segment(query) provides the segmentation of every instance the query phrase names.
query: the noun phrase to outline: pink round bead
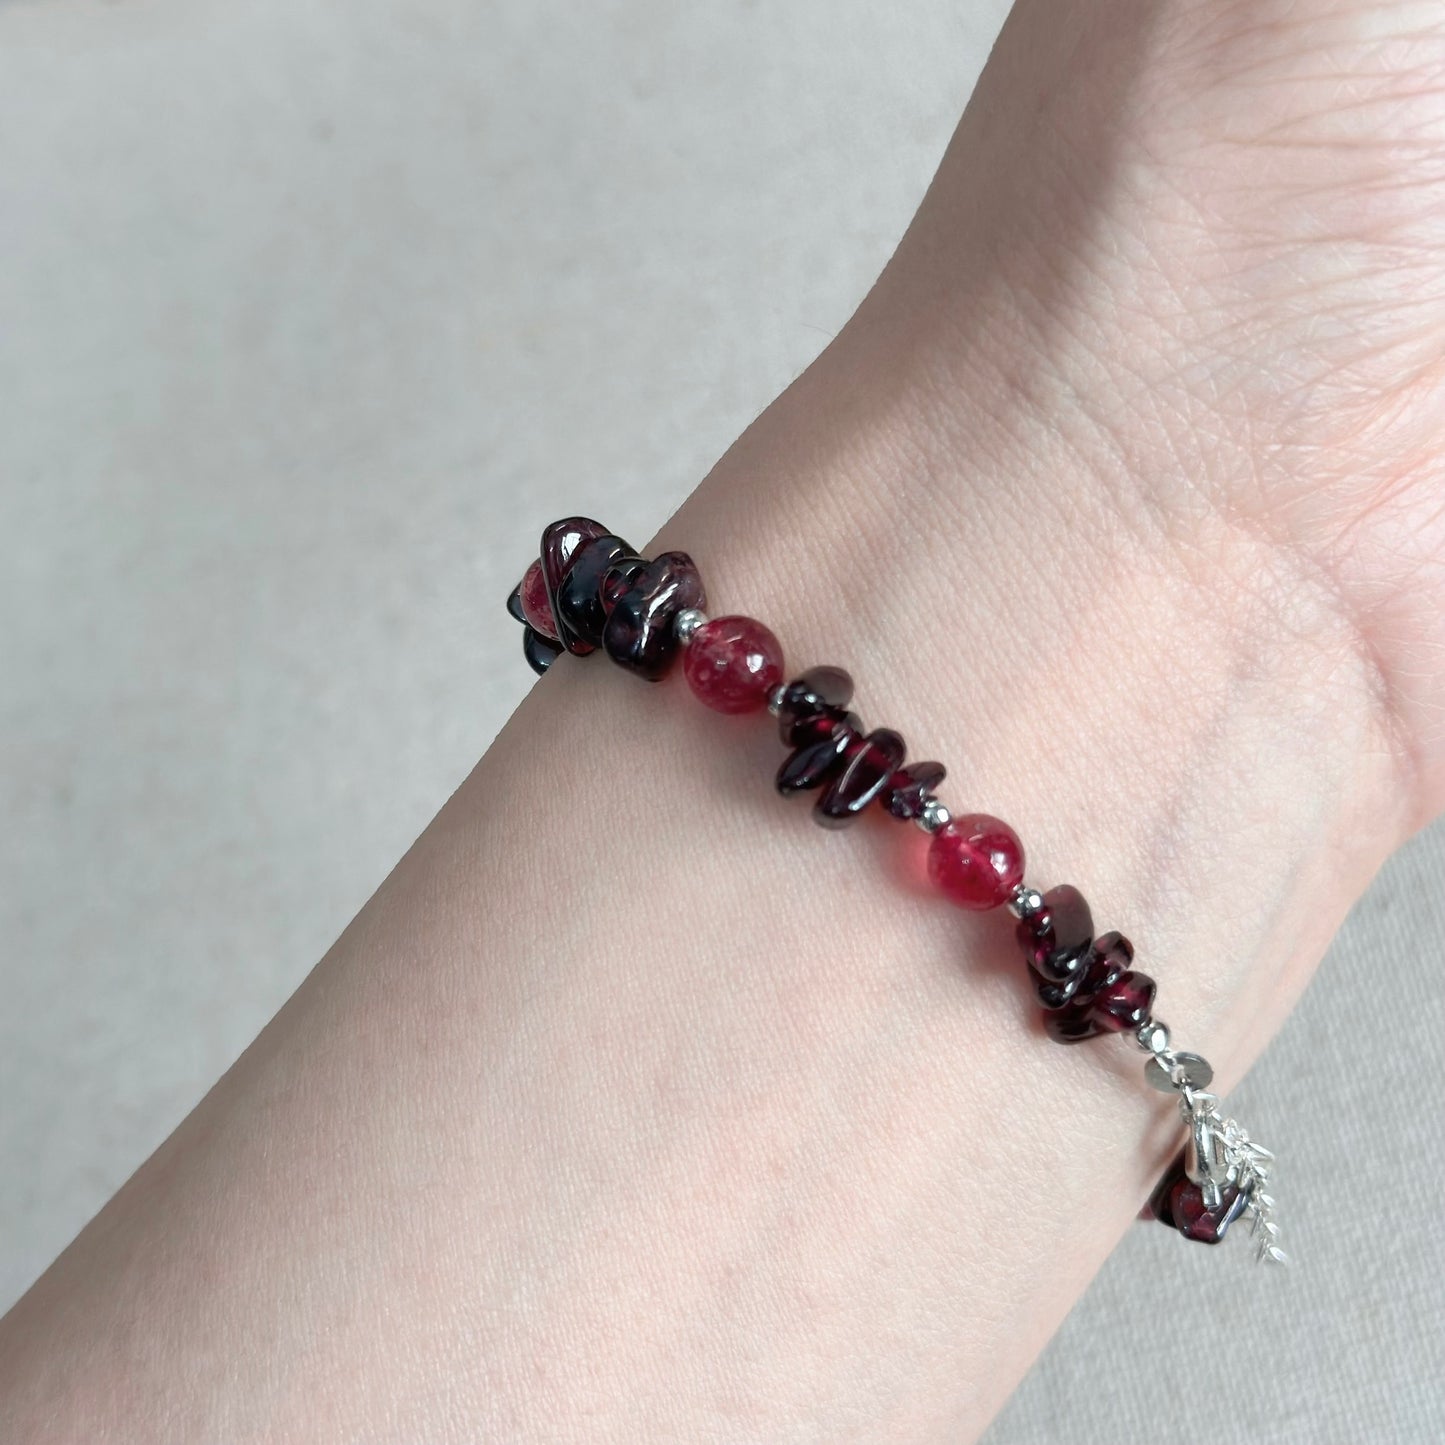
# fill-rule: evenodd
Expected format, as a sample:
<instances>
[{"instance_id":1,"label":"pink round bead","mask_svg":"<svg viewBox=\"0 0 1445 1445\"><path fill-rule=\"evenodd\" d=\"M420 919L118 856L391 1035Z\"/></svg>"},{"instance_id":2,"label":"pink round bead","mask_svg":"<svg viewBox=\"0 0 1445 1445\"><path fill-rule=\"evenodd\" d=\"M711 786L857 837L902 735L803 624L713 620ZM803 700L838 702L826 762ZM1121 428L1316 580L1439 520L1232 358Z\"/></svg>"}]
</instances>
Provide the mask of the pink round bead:
<instances>
[{"instance_id":1,"label":"pink round bead","mask_svg":"<svg viewBox=\"0 0 1445 1445\"><path fill-rule=\"evenodd\" d=\"M928 873L933 882L957 905L971 910L985 910L1004 904L1023 877L1024 855L1020 840L1007 824L989 815L974 814L957 817L933 835L928 854Z\"/></svg>"},{"instance_id":2,"label":"pink round bead","mask_svg":"<svg viewBox=\"0 0 1445 1445\"><path fill-rule=\"evenodd\" d=\"M532 629L555 641L559 635L548 597L541 561L534 561L525 573L520 586L520 601L522 611Z\"/></svg>"},{"instance_id":3,"label":"pink round bead","mask_svg":"<svg viewBox=\"0 0 1445 1445\"><path fill-rule=\"evenodd\" d=\"M783 681L783 654L776 636L762 623L744 616L732 615L711 619L696 629L689 640L684 653L684 675L693 693L708 707L723 713L736 714L765 708L770 692Z\"/></svg>"}]
</instances>

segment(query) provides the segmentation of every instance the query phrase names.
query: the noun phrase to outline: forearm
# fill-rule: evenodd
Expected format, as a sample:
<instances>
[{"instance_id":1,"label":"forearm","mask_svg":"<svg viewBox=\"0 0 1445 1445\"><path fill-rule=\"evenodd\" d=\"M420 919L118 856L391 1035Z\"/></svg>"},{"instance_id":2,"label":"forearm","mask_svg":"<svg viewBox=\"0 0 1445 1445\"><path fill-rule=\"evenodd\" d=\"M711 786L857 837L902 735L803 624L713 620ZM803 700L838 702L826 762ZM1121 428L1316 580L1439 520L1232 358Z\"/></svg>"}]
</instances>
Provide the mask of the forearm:
<instances>
[{"instance_id":1,"label":"forearm","mask_svg":"<svg viewBox=\"0 0 1445 1445\"><path fill-rule=\"evenodd\" d=\"M300 993L194 1115L28 1297L4 1328L3 1381L15 1439L69 1438L206 1437L286 1437L573 1438L944 1438L987 1420L1133 1214L1176 1139L1168 1107L1139 1088L1139 1054L1116 1039L1062 1051L1040 1033L1005 919L965 917L925 891L918 834L884 820L825 836L772 792L773 728L705 714L677 683L649 689L596 662L560 663ZM1371 695L1328 619L1288 622L1243 586L1210 595L1182 563L1192 542L1235 578L1262 562L1235 539L1133 537L1049 423L978 383L953 399L948 436L864 326L762 420L664 534L699 558L718 610L745 610L772 622L795 665L837 660L859 678L858 709L953 766L945 797L1008 817L1026 839L1032 880L1080 884L1103 926L1123 927L1161 987L1159 1012L1232 1083L1278 1023L1354 894L1395 839L1389 754L1378 739ZM858 403L892 384L897 402L878 411Z\"/></svg>"}]
</instances>

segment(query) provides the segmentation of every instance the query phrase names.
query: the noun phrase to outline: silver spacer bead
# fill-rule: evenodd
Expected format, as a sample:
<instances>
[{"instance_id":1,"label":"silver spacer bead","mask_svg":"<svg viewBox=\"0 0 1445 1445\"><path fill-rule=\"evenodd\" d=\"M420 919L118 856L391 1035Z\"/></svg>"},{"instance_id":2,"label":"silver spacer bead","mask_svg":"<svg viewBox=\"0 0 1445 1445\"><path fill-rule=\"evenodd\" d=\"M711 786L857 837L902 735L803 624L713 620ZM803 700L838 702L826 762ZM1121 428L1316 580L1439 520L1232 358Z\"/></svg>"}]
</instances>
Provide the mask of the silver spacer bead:
<instances>
[{"instance_id":1,"label":"silver spacer bead","mask_svg":"<svg viewBox=\"0 0 1445 1445\"><path fill-rule=\"evenodd\" d=\"M1038 890L1020 884L1015 889L1006 906L1013 916L1021 920L1031 918L1044 909L1044 899Z\"/></svg>"},{"instance_id":2,"label":"silver spacer bead","mask_svg":"<svg viewBox=\"0 0 1445 1445\"><path fill-rule=\"evenodd\" d=\"M922 831L931 835L936 833L951 822L952 816L948 809L939 799L930 796L923 805L921 811L914 821Z\"/></svg>"},{"instance_id":3,"label":"silver spacer bead","mask_svg":"<svg viewBox=\"0 0 1445 1445\"><path fill-rule=\"evenodd\" d=\"M689 608L680 611L674 619L673 628L675 635L682 644L686 645L698 628L708 621L707 615L699 609Z\"/></svg>"},{"instance_id":4,"label":"silver spacer bead","mask_svg":"<svg viewBox=\"0 0 1445 1445\"><path fill-rule=\"evenodd\" d=\"M1146 1052L1157 1057L1169 1053L1170 1037L1169 1029L1164 1023L1150 1018L1138 1027L1135 1037L1140 1047Z\"/></svg>"},{"instance_id":5,"label":"silver spacer bead","mask_svg":"<svg viewBox=\"0 0 1445 1445\"><path fill-rule=\"evenodd\" d=\"M767 700L767 710L774 718L780 715L786 684L779 683L770 690Z\"/></svg>"}]
</instances>

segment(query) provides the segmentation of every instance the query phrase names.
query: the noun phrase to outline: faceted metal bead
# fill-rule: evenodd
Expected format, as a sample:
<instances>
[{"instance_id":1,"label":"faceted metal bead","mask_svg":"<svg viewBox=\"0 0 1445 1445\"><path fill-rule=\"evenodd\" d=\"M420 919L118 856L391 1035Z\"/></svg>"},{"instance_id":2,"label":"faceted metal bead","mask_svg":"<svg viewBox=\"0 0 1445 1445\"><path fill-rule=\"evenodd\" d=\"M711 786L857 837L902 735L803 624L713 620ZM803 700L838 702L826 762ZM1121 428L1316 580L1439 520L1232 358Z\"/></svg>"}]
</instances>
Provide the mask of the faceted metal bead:
<instances>
[{"instance_id":1,"label":"faceted metal bead","mask_svg":"<svg viewBox=\"0 0 1445 1445\"><path fill-rule=\"evenodd\" d=\"M1021 884L1007 904L1008 909L1018 920L1027 920L1041 912L1045 906L1043 896L1039 891Z\"/></svg>"},{"instance_id":2,"label":"faceted metal bead","mask_svg":"<svg viewBox=\"0 0 1445 1445\"><path fill-rule=\"evenodd\" d=\"M939 799L930 797L925 801L919 814L914 821L923 832L932 835L948 825L952 819L951 811Z\"/></svg>"},{"instance_id":3,"label":"faceted metal bead","mask_svg":"<svg viewBox=\"0 0 1445 1445\"><path fill-rule=\"evenodd\" d=\"M1170 1045L1170 1032L1164 1023L1151 1018L1146 1020L1136 1032L1136 1039L1142 1049L1155 1056L1167 1053Z\"/></svg>"},{"instance_id":4,"label":"faceted metal bead","mask_svg":"<svg viewBox=\"0 0 1445 1445\"><path fill-rule=\"evenodd\" d=\"M708 620L706 614L698 608L684 608L678 612L673 621L674 634L679 642L686 645L698 629Z\"/></svg>"}]
</instances>

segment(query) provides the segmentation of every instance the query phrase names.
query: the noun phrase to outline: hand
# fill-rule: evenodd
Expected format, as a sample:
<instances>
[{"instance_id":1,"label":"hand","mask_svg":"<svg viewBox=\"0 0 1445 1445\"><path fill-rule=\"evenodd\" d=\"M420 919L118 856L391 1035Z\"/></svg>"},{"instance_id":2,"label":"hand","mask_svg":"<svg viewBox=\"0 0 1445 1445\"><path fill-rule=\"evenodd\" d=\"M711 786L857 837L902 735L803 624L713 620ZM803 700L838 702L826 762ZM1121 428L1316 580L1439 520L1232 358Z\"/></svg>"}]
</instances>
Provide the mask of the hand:
<instances>
[{"instance_id":1,"label":"hand","mask_svg":"<svg viewBox=\"0 0 1445 1445\"><path fill-rule=\"evenodd\" d=\"M1045 427L1058 429L1122 514L1150 541L1176 548L1197 585L1294 640L1314 639L1376 696L1383 733L1397 755L1410 827L1439 812L1445 789L1445 466L1442 462L1442 360L1445 343L1445 37L1436 14L1419 5L1338 0L1272 4L1115 3L1097 11L1026 3L1016 11L899 269L915 296L945 297L927 364L987 354L1000 381L1016 378Z\"/></svg>"}]
</instances>

